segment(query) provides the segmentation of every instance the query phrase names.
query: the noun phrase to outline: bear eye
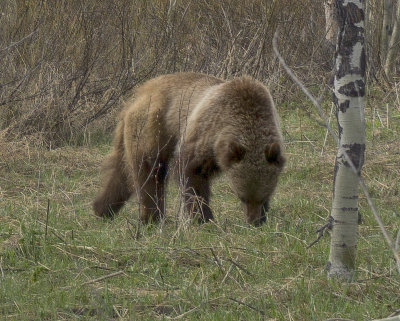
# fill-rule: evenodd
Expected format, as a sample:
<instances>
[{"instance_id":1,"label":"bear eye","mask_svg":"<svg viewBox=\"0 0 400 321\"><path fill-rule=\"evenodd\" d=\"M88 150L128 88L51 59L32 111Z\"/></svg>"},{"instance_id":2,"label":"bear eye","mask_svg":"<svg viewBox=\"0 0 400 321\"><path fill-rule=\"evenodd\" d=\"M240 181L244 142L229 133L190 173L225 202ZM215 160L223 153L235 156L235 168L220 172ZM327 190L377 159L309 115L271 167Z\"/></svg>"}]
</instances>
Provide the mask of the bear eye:
<instances>
[{"instance_id":1,"label":"bear eye","mask_svg":"<svg viewBox=\"0 0 400 321\"><path fill-rule=\"evenodd\" d=\"M242 198L244 197L239 197L240 201L243 203L247 203L246 199Z\"/></svg>"}]
</instances>

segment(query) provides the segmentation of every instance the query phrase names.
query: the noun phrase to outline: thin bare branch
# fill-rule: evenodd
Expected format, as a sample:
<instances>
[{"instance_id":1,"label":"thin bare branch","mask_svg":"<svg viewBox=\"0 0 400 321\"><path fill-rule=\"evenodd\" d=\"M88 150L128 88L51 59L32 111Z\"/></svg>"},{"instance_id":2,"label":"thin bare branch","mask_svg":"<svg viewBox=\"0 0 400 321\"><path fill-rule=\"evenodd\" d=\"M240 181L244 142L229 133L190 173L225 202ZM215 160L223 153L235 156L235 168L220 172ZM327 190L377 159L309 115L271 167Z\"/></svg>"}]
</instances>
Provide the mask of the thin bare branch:
<instances>
[{"instance_id":1,"label":"thin bare branch","mask_svg":"<svg viewBox=\"0 0 400 321\"><path fill-rule=\"evenodd\" d=\"M228 297L228 299L240 305L246 306L247 307L259 313L264 316L267 314L265 312L254 307L253 306L241 301L236 299L232 297Z\"/></svg>"},{"instance_id":2,"label":"thin bare branch","mask_svg":"<svg viewBox=\"0 0 400 321\"><path fill-rule=\"evenodd\" d=\"M33 36L37 31L37 29L36 29L33 31L32 32L21 39L13 43L12 43L6 47L1 49L0 48L0 53L4 51L8 50L18 45L27 39Z\"/></svg>"},{"instance_id":3,"label":"thin bare branch","mask_svg":"<svg viewBox=\"0 0 400 321\"><path fill-rule=\"evenodd\" d=\"M390 317L382 319L376 319L372 321L400 321L400 315L392 317Z\"/></svg>"},{"instance_id":4,"label":"thin bare branch","mask_svg":"<svg viewBox=\"0 0 400 321\"><path fill-rule=\"evenodd\" d=\"M94 283L113 277L123 274L124 274L124 271L118 271L113 273L94 279L90 280L81 284L83 285L81 286Z\"/></svg>"},{"instance_id":5,"label":"thin bare branch","mask_svg":"<svg viewBox=\"0 0 400 321\"><path fill-rule=\"evenodd\" d=\"M395 316L382 319L375 319L371 321L400 321L400 315L396 316ZM351 319L336 318L331 318L323 321L355 321Z\"/></svg>"}]
</instances>

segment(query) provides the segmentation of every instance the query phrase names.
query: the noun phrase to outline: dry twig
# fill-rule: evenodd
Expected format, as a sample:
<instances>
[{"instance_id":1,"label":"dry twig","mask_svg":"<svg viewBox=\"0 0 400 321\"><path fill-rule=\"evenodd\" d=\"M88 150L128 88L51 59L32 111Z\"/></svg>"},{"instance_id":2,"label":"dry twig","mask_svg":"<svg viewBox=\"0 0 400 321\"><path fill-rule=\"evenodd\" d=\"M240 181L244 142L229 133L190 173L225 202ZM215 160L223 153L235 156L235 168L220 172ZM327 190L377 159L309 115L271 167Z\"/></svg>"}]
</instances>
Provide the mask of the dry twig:
<instances>
[{"instance_id":1,"label":"dry twig","mask_svg":"<svg viewBox=\"0 0 400 321\"><path fill-rule=\"evenodd\" d=\"M332 216L329 216L328 221L328 223L327 223L321 227L316 230L316 233L318 233L318 235L317 239L310 243L307 247L307 249L310 248L318 242L323 236L326 229L332 229L332 225L334 220Z\"/></svg>"},{"instance_id":2,"label":"dry twig","mask_svg":"<svg viewBox=\"0 0 400 321\"><path fill-rule=\"evenodd\" d=\"M98 282L109 278L114 277L125 273L121 270L101 277L94 279L88 281L81 284L82 286L85 285Z\"/></svg>"},{"instance_id":3,"label":"dry twig","mask_svg":"<svg viewBox=\"0 0 400 321\"><path fill-rule=\"evenodd\" d=\"M228 299L240 305L246 306L247 307L259 313L264 316L265 316L265 312L254 307L244 302L243 302L231 297L228 297Z\"/></svg>"}]
</instances>

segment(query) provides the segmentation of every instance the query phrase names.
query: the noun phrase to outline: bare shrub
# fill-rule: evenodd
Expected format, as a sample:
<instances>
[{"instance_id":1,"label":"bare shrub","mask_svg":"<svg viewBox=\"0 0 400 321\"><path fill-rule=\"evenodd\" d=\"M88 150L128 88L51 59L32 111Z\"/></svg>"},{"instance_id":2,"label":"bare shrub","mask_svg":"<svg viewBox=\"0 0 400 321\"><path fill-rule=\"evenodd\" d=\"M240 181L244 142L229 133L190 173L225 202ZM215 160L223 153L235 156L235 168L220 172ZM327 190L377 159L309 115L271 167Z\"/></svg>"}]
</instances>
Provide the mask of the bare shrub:
<instances>
[{"instance_id":1,"label":"bare shrub","mask_svg":"<svg viewBox=\"0 0 400 321\"><path fill-rule=\"evenodd\" d=\"M273 34L277 26L281 26L281 49L288 63L307 85L319 84L328 77L332 63L332 51L324 42L325 22L323 4L312 0L300 1L264 1L258 0L247 3L237 0L209 1L138 1L119 0L48 2L25 0L7 0L2 3L0 46L0 128L8 139L31 135L40 136L47 145L56 145L73 141L91 126L96 127L99 119L103 118L138 84L158 74L186 71L204 72L225 78L246 74L267 82L278 102L283 99L293 90L285 75L273 55L271 43ZM115 124L111 122L107 131Z\"/></svg>"}]
</instances>

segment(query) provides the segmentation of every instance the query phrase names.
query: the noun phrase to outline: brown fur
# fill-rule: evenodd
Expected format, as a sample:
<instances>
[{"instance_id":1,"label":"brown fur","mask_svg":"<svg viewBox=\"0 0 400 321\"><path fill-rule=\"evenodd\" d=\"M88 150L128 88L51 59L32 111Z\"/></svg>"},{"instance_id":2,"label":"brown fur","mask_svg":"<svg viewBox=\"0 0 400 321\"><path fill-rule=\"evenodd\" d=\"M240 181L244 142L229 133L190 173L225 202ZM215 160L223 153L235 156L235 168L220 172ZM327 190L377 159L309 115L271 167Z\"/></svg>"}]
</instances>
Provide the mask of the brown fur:
<instances>
[{"instance_id":1,"label":"brown fur","mask_svg":"<svg viewBox=\"0 0 400 321\"><path fill-rule=\"evenodd\" d=\"M140 218L145 222L157 220L164 215L165 182L168 167L171 167L171 160L175 160L181 165L185 190L185 203L186 211L199 216L201 221L207 221L213 218L209 205L210 189L209 184L211 178L221 171L226 173L231 187L242 201L248 222L258 224L263 222L270 198L274 190L285 161L282 151L283 145L277 116L272 99L267 89L260 83L247 77L226 81L202 74L190 73L179 73L157 77L147 82L137 90L134 101L121 113L120 120L115 132L114 149L108 160L108 170L105 186L94 202L95 213L100 216L112 216L132 194L137 194L140 205Z\"/></svg>"}]
</instances>

